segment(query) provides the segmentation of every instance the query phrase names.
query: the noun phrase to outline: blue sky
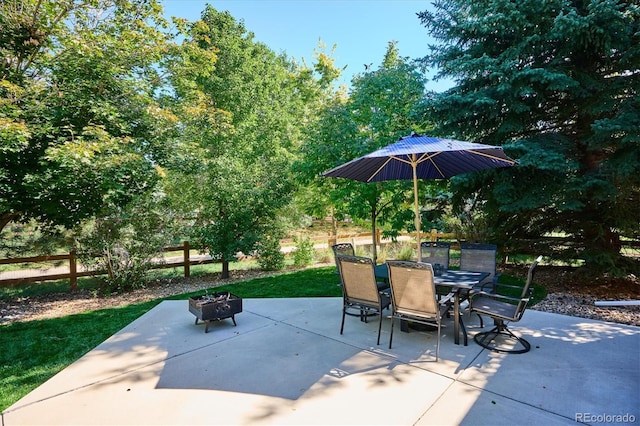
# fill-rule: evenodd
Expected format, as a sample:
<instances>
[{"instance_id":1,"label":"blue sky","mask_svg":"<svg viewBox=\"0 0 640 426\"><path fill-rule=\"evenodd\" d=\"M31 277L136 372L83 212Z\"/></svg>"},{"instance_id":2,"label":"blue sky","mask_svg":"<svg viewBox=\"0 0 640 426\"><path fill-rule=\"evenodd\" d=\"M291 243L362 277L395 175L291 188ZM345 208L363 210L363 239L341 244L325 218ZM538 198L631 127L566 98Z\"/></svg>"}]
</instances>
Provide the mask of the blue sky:
<instances>
[{"instance_id":1,"label":"blue sky","mask_svg":"<svg viewBox=\"0 0 640 426\"><path fill-rule=\"evenodd\" d=\"M177 16L196 21L206 4L210 4L219 11L227 10L238 20L243 20L247 29L255 34L255 39L266 44L275 52L284 53L300 62L304 59L307 64L311 64L320 39L327 47L327 52L336 44L333 56L338 67L348 66L343 72L342 82L348 84L354 74L363 72L365 64L372 64L375 69L381 63L389 41L396 40L401 57L420 58L428 54L428 44L433 42L425 27L421 25L416 13L431 8L430 1L399 0L208 0L161 0L167 17ZM430 79L426 89L441 91L453 86L451 81L434 82Z\"/></svg>"}]
</instances>

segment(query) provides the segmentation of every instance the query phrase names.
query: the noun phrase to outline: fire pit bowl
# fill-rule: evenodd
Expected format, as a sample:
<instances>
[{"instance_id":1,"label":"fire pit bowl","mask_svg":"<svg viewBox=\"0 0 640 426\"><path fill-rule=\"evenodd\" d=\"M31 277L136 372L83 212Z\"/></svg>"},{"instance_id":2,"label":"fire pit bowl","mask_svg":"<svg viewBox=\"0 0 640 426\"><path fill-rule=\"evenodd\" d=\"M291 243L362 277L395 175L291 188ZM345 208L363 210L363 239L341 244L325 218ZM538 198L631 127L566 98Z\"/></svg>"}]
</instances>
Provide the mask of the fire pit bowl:
<instances>
[{"instance_id":1,"label":"fire pit bowl","mask_svg":"<svg viewBox=\"0 0 640 426\"><path fill-rule=\"evenodd\" d=\"M229 292L218 292L211 294L207 294L200 296L189 298L189 311L196 316L195 325L200 320L205 322L205 333L208 333L209 324L213 321L219 321L224 319L231 318L235 326L236 325L235 314L242 312L242 299L239 297Z\"/></svg>"}]
</instances>

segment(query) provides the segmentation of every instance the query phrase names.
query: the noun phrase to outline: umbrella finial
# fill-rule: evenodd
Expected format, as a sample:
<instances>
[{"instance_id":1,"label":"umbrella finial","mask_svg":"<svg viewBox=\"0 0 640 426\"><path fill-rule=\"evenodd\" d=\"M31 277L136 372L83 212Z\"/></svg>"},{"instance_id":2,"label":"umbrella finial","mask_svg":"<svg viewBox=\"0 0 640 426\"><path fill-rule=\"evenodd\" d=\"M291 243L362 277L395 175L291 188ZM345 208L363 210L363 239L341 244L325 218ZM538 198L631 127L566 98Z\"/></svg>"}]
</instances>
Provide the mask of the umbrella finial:
<instances>
[{"instance_id":1,"label":"umbrella finial","mask_svg":"<svg viewBox=\"0 0 640 426\"><path fill-rule=\"evenodd\" d=\"M417 137L421 137L421 135L413 131L412 131L410 135L406 136L402 136L398 138L399 141L410 138Z\"/></svg>"}]
</instances>

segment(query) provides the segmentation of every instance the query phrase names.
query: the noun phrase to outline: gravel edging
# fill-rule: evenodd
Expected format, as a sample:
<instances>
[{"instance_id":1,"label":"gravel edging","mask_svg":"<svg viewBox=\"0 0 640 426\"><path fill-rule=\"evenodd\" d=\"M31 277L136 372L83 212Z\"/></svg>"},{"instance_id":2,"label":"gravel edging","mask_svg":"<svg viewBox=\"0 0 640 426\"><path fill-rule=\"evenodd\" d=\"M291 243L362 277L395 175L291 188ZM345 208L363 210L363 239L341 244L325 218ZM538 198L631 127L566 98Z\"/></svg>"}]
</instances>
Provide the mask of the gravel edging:
<instances>
[{"instance_id":1,"label":"gravel edging","mask_svg":"<svg viewBox=\"0 0 640 426\"><path fill-rule=\"evenodd\" d=\"M534 310L585 318L631 325L640 326L640 306L629 306L599 307L594 305L598 299L589 295L575 294L567 292L560 293L555 291L554 293L548 293L545 299L530 308Z\"/></svg>"}]
</instances>

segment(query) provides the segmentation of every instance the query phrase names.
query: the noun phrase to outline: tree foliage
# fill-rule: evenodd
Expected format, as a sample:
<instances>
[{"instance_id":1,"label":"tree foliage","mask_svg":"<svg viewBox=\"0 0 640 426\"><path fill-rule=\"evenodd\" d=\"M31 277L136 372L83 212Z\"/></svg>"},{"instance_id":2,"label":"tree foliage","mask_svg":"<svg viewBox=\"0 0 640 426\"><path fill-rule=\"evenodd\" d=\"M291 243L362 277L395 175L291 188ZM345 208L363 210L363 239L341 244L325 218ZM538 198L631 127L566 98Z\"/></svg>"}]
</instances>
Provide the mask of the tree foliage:
<instances>
[{"instance_id":1,"label":"tree foliage","mask_svg":"<svg viewBox=\"0 0 640 426\"><path fill-rule=\"evenodd\" d=\"M391 41L379 69L367 71L354 77L349 99L337 98L324 108L316 125L312 127L303 149L304 157L302 168L308 179L309 184L318 186L323 194L328 197L327 202L334 206L338 217L350 216L356 220L370 221L375 239L378 220L382 224L393 223L396 231L405 228L412 211L412 201L408 202L408 194L412 194L410 184L405 182L389 182L366 184L348 180L317 177L322 172L370 152L395 141L401 136L405 136L413 130L418 131L416 111L424 96L425 78L408 58L400 57L396 43Z\"/></svg>"},{"instance_id":2,"label":"tree foliage","mask_svg":"<svg viewBox=\"0 0 640 426\"><path fill-rule=\"evenodd\" d=\"M0 229L12 220L25 222L33 218L43 225L60 225L70 228L110 207L125 205L141 194L149 193L159 179L162 164L172 150L164 143L173 120L155 105L153 94L160 82L156 66L165 47L166 37L158 26L162 23L160 6L153 0L7 0L0 3L0 160Z\"/></svg>"},{"instance_id":3,"label":"tree foliage","mask_svg":"<svg viewBox=\"0 0 640 426\"><path fill-rule=\"evenodd\" d=\"M227 12L219 12L209 5L204 10L200 21L185 24L185 40L179 52L187 64L198 63L209 55L209 64L202 62L203 68L194 69L190 79L181 79L174 101L186 133L198 154L192 157L192 164L181 173L171 176L172 194L189 199L189 205L184 205L185 210L195 215L192 226L193 236L215 256L223 260L223 274L228 274L228 263L239 252L247 254L270 248L270 241L279 241L280 232L278 211L288 205L295 188L290 165L298 148L302 127L306 120L309 97L314 97L309 74L301 72L283 55L277 55L263 44L255 41L253 34ZM186 75L176 64L172 70L174 76Z\"/></svg>"},{"instance_id":4,"label":"tree foliage","mask_svg":"<svg viewBox=\"0 0 640 426\"><path fill-rule=\"evenodd\" d=\"M421 21L440 42L423 62L440 67L441 75L456 79L457 86L433 100L427 114L438 126L442 134L503 146L507 152L519 159L519 167L476 174L455 180L458 206L473 196L485 210L496 238L507 244L526 237L538 237L553 232L564 232L576 243L557 255L584 259L588 266L616 273L630 267L620 252L622 236L638 238L640 210L640 20L640 6L635 2L616 0L571 1L567 0L528 0L516 2L504 0L454 0L435 2L435 12L420 13Z\"/></svg>"}]
</instances>

